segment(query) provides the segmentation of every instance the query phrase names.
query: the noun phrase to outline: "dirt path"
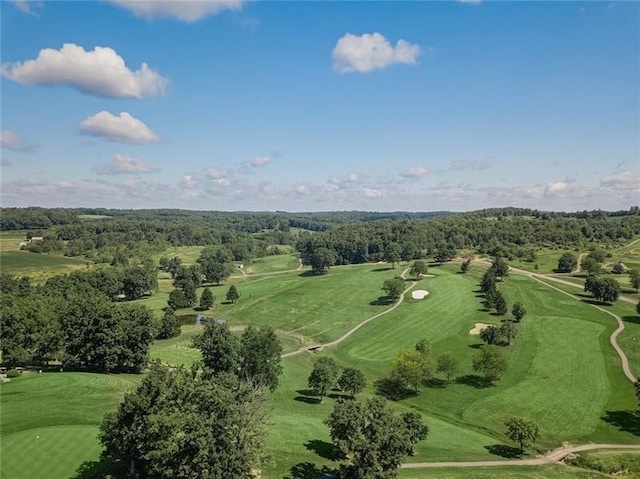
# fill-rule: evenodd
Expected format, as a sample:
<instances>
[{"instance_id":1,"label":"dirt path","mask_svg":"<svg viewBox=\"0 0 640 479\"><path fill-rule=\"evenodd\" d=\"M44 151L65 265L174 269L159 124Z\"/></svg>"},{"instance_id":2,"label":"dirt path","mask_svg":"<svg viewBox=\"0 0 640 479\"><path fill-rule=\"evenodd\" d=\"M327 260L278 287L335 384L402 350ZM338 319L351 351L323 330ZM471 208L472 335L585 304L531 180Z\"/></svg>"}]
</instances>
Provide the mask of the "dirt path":
<instances>
[{"instance_id":1,"label":"dirt path","mask_svg":"<svg viewBox=\"0 0 640 479\"><path fill-rule=\"evenodd\" d=\"M597 444L588 444L584 445L571 447L561 447L553 450L542 456L532 459L501 460L489 461L448 462L405 463L399 467L407 469L414 468L429 468L452 467L476 467L499 466L517 466L538 465L558 463L573 453L591 450L597 450L604 449L636 452L640 452L640 445Z\"/></svg>"},{"instance_id":2,"label":"dirt path","mask_svg":"<svg viewBox=\"0 0 640 479\"><path fill-rule=\"evenodd\" d=\"M345 340L365 325L370 322L384 315L388 314L397 308L403 301L407 293L417 284L416 281L411 281L402 293L397 301L389 308L381 312L362 321L355 326L341 337L328 343L320 344L316 344L312 346L314 349L319 348L325 348L337 345ZM282 355L282 358L293 356L309 350L309 346L290 352ZM406 275L410 268L406 268L399 276L406 280L405 274Z\"/></svg>"}]
</instances>

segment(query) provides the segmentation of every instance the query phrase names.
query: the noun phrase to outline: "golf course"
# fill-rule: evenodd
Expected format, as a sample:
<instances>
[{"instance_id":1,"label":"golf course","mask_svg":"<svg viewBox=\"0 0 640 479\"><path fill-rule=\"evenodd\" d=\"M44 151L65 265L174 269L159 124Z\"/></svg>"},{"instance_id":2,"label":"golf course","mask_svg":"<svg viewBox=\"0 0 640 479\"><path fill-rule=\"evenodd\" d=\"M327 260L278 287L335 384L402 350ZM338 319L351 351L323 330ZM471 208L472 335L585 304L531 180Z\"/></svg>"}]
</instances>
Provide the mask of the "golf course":
<instances>
[{"instance_id":1,"label":"golf course","mask_svg":"<svg viewBox=\"0 0 640 479\"><path fill-rule=\"evenodd\" d=\"M268 430L268 461L262 472L265 478L311 478L339 464L324 421L343 392L333 392L321 402L307 389L307 379L317 357L330 356L342 367L355 367L363 372L367 382L363 398L386 393L381 385L389 375L391 360L400 349L412 349L419 339L428 339L433 355L450 352L458 359L459 371L449 385L440 380L391 402L393 409L417 411L429 429L428 439L418 443L407 463L488 461L505 460L518 456L516 446L504 436L503 423L510 415L534 418L540 429L538 441L521 459L532 459L561 445L604 444L639 445L638 420L632 382L625 376L609 338L618 325L610 315L593 307L578 289L512 272L499 285L509 304L520 301L528 310L511 345L503 347L507 361L506 373L491 385L481 383L471 368L473 357L482 342L472 331L477 323L498 325L501 319L483 308L478 283L487 266L481 262L474 263L467 274L460 274L458 262L430 266L426 277L409 278L407 264L392 266L382 263L334 267L325 276L310 275L307 268L295 267L298 262L294 254L262 266L262 272L235 274L227 282L236 285L242 296L236 305L219 299L210 315L226 319L232 331L241 331L246 325L271 326L277 333L285 354L280 384L274 392ZM2 478L66 477L92 477L100 471L98 428L105 413L113 410L126 392L136 386L141 376L52 371L31 372L1 385L2 417ZM444 467L429 469L429 477L604 477L596 473L545 464L473 469ZM189 366L201 358L191 343L204 327L184 324L179 337L154 342L149 357L167 364ZM639 370L640 325L632 304L620 301L605 308L625 319L620 343L628 355L633 372ZM407 291L397 304L382 302L381 283L403 272ZM410 468L401 470L401 477L425 477L424 468ZM156 295L137 301L160 311ZM410 290L424 290L423 299L413 299ZM216 297L222 298L224 285L212 288ZM308 347L337 342L311 353ZM177 314L195 314L197 310L185 309Z\"/></svg>"}]
</instances>

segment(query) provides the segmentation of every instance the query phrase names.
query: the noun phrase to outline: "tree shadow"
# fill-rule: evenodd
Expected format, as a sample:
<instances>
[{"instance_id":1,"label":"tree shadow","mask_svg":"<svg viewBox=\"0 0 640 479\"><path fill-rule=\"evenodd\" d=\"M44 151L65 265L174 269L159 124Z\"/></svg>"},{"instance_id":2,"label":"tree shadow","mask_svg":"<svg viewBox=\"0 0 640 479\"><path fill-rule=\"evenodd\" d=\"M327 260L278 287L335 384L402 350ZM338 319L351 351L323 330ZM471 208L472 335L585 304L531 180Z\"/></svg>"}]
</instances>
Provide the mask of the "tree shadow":
<instances>
[{"instance_id":1,"label":"tree shadow","mask_svg":"<svg viewBox=\"0 0 640 479\"><path fill-rule=\"evenodd\" d=\"M341 399L353 399L351 395L347 393L341 393L336 392L328 394L327 395L326 397L336 400Z\"/></svg>"},{"instance_id":2,"label":"tree shadow","mask_svg":"<svg viewBox=\"0 0 640 479\"><path fill-rule=\"evenodd\" d=\"M488 446L484 446L487 451L491 454L505 458L516 458L521 457L521 453L519 449L511 446L500 444L495 444Z\"/></svg>"},{"instance_id":3,"label":"tree shadow","mask_svg":"<svg viewBox=\"0 0 640 479\"><path fill-rule=\"evenodd\" d=\"M438 378L430 378L422 382L425 387L434 388L444 388L448 385L448 381Z\"/></svg>"},{"instance_id":4,"label":"tree shadow","mask_svg":"<svg viewBox=\"0 0 640 479\"><path fill-rule=\"evenodd\" d=\"M340 450L332 443L320 440L314 439L306 442L304 445L306 449L315 453L322 458L327 459L333 461L337 461L343 459L344 457Z\"/></svg>"},{"instance_id":5,"label":"tree shadow","mask_svg":"<svg viewBox=\"0 0 640 479\"><path fill-rule=\"evenodd\" d=\"M395 401L416 395L414 391L408 390L397 380L390 378L383 378L374 382L377 394L391 400Z\"/></svg>"},{"instance_id":6,"label":"tree shadow","mask_svg":"<svg viewBox=\"0 0 640 479\"><path fill-rule=\"evenodd\" d=\"M284 479L332 479L336 477L336 472L325 465L320 468L311 462L302 462L291 467L289 475L284 477Z\"/></svg>"},{"instance_id":7,"label":"tree shadow","mask_svg":"<svg viewBox=\"0 0 640 479\"><path fill-rule=\"evenodd\" d=\"M380 272L389 271L395 269L395 268L394 268L390 266L386 267L378 268L371 270L371 272Z\"/></svg>"},{"instance_id":8,"label":"tree shadow","mask_svg":"<svg viewBox=\"0 0 640 479\"><path fill-rule=\"evenodd\" d=\"M393 301L387 296L381 296L374 300L369 303L369 304L373 306L386 306L393 303Z\"/></svg>"},{"instance_id":9,"label":"tree shadow","mask_svg":"<svg viewBox=\"0 0 640 479\"><path fill-rule=\"evenodd\" d=\"M322 402L322 398L318 397L298 396L297 395L294 399L295 401L302 402L309 404L319 404Z\"/></svg>"},{"instance_id":10,"label":"tree shadow","mask_svg":"<svg viewBox=\"0 0 640 479\"><path fill-rule=\"evenodd\" d=\"M629 432L634 435L640 436L640 412L636 411L607 411L605 415L601 418L606 422L616 427L620 430L625 432Z\"/></svg>"},{"instance_id":11,"label":"tree shadow","mask_svg":"<svg viewBox=\"0 0 640 479\"><path fill-rule=\"evenodd\" d=\"M492 386L492 382L485 377L473 374L466 374L468 375L459 376L455 381L456 383L466 385L473 387L477 389L485 389Z\"/></svg>"},{"instance_id":12,"label":"tree shadow","mask_svg":"<svg viewBox=\"0 0 640 479\"><path fill-rule=\"evenodd\" d=\"M474 344L470 344L467 346L473 349L480 349L483 345L484 347L484 343L478 343Z\"/></svg>"},{"instance_id":13,"label":"tree shadow","mask_svg":"<svg viewBox=\"0 0 640 479\"><path fill-rule=\"evenodd\" d=\"M312 270L306 270L298 274L299 277L312 277L321 276L327 273L319 273Z\"/></svg>"},{"instance_id":14,"label":"tree shadow","mask_svg":"<svg viewBox=\"0 0 640 479\"><path fill-rule=\"evenodd\" d=\"M127 477L127 465L122 461L117 461L102 455L98 461L86 461L81 464L75 472L71 479L102 479L106 478L119 479L123 479Z\"/></svg>"},{"instance_id":15,"label":"tree shadow","mask_svg":"<svg viewBox=\"0 0 640 479\"><path fill-rule=\"evenodd\" d=\"M635 324L640 324L640 316L624 316L622 318L624 322L627 322Z\"/></svg>"}]
</instances>

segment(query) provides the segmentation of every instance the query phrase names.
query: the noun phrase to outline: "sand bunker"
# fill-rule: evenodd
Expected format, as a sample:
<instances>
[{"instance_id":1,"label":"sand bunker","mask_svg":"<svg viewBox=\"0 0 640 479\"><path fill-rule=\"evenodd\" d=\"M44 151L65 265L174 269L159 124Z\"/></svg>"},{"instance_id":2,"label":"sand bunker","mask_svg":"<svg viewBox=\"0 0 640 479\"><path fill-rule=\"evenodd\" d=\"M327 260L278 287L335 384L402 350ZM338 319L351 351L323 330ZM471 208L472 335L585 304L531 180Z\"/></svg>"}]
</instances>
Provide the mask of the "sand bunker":
<instances>
[{"instance_id":1,"label":"sand bunker","mask_svg":"<svg viewBox=\"0 0 640 479\"><path fill-rule=\"evenodd\" d=\"M415 299L422 299L426 297L429 293L428 291L424 290L416 290L412 292L412 298Z\"/></svg>"},{"instance_id":2,"label":"sand bunker","mask_svg":"<svg viewBox=\"0 0 640 479\"><path fill-rule=\"evenodd\" d=\"M474 328L469 331L470 336L471 335L478 335L480 334L482 330L486 329L491 324L481 323L475 323L475 324Z\"/></svg>"}]
</instances>

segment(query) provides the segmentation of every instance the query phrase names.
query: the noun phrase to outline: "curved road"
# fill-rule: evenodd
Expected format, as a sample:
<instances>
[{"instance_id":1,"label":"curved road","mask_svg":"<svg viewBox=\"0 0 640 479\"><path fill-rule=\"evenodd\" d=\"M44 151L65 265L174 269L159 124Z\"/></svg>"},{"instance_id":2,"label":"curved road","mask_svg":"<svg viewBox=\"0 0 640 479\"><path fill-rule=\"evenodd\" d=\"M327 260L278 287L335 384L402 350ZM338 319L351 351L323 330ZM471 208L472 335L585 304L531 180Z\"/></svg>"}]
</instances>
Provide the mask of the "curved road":
<instances>
[{"instance_id":1,"label":"curved road","mask_svg":"<svg viewBox=\"0 0 640 479\"><path fill-rule=\"evenodd\" d=\"M282 358L288 357L299 354L305 351L309 351L310 348L324 348L334 346L345 340L365 325L370 322L384 315L388 314L397 308L403 301L406 293L412 289L415 285L417 281L412 281L406 289L402 293L397 301L389 308L381 312L362 321L355 326L339 338L328 343L302 347L297 350L282 355ZM407 268L401 273L400 277L404 279L406 274L410 269Z\"/></svg>"},{"instance_id":2,"label":"curved road","mask_svg":"<svg viewBox=\"0 0 640 479\"><path fill-rule=\"evenodd\" d=\"M521 466L540 465L558 463L564 459L569 455L574 453L591 450L608 449L623 451L640 452L640 445L597 444L588 444L574 447L561 447L553 450L542 456L532 459L506 460L484 461L454 462L439 462L407 463L403 464L399 467L406 469L417 468L463 467L511 466Z\"/></svg>"}]
</instances>

